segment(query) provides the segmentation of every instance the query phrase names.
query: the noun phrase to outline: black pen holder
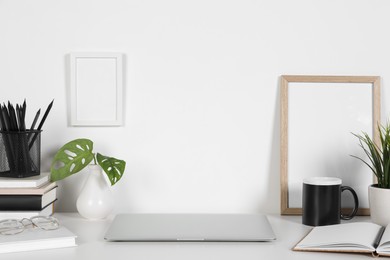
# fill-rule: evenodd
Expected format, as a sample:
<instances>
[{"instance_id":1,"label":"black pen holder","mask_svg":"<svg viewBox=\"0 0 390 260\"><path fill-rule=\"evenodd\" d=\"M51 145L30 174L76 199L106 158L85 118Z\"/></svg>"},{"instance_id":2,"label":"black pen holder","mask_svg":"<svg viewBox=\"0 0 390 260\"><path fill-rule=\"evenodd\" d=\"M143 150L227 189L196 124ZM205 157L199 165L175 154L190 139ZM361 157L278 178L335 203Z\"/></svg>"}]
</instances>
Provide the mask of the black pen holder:
<instances>
[{"instance_id":1,"label":"black pen holder","mask_svg":"<svg viewBox=\"0 0 390 260\"><path fill-rule=\"evenodd\" d=\"M23 178L38 175L40 175L41 130L28 130L26 131L0 131L0 177Z\"/></svg>"}]
</instances>

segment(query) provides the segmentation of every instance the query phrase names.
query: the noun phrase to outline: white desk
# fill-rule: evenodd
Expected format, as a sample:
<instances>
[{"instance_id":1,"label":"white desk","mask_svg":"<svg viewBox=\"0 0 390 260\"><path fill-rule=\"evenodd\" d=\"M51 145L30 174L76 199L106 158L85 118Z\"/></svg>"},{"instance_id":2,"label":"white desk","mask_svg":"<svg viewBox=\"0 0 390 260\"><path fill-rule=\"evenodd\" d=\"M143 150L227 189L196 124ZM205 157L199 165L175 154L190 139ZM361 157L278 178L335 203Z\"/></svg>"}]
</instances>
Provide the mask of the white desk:
<instances>
[{"instance_id":1,"label":"white desk","mask_svg":"<svg viewBox=\"0 0 390 260\"><path fill-rule=\"evenodd\" d=\"M0 259L15 260L43 260L47 259L54 260L95 260L106 259L117 260L121 259L176 260L187 260L222 259L226 260L233 259L243 259L247 260L254 259L297 259L302 260L341 259L370 259L371 255L327 253L297 252L290 250L311 228L303 225L301 225L301 216L289 216L267 215L277 237L277 240L273 242L246 242L242 243L230 242L105 242L103 237L111 222L112 218L100 221L91 221L83 219L76 213L56 213L55 216L59 219L61 224L65 226L73 232L78 235L77 241L78 247L15 253L1 254ZM352 221L368 221L369 217L357 217Z\"/></svg>"}]
</instances>

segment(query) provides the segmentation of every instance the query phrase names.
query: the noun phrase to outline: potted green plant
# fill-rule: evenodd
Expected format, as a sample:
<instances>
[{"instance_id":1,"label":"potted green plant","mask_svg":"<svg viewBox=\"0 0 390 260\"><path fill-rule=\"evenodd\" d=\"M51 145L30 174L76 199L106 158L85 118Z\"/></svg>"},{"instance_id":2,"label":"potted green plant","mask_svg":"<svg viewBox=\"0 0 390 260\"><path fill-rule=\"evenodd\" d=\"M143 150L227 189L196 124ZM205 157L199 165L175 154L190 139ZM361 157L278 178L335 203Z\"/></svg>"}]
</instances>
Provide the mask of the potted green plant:
<instances>
[{"instance_id":1,"label":"potted green plant","mask_svg":"<svg viewBox=\"0 0 390 260\"><path fill-rule=\"evenodd\" d=\"M356 156L351 155L358 159L368 166L376 177L377 183L369 186L369 202L372 222L385 226L390 223L390 207L386 206L390 199L390 126L389 122L384 126L378 125L378 130L380 134L380 144L376 144L367 133L363 132L361 135L355 134L359 141L359 145L363 150L369 160L368 161Z\"/></svg>"},{"instance_id":2,"label":"potted green plant","mask_svg":"<svg viewBox=\"0 0 390 260\"><path fill-rule=\"evenodd\" d=\"M109 186L104 177L103 172L105 173L112 186L116 184L121 178L125 170L126 165L125 161L93 152L93 141L83 138L81 139L76 139L67 143L60 148L54 157L51 167L51 181L59 181L81 171L83 169L88 166L89 170L88 177L80 194L78 197L76 205L80 214L86 218L91 219L100 219L104 218L112 211L114 203Z\"/></svg>"}]
</instances>

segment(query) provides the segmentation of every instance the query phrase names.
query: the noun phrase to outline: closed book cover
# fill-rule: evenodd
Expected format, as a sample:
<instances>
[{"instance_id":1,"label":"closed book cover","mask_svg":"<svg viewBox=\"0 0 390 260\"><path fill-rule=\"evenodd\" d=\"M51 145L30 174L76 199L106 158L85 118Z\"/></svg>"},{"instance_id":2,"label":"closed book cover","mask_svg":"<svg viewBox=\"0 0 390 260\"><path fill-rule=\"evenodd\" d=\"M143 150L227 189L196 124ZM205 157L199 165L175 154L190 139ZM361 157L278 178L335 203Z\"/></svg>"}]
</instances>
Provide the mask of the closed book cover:
<instances>
[{"instance_id":1,"label":"closed book cover","mask_svg":"<svg viewBox=\"0 0 390 260\"><path fill-rule=\"evenodd\" d=\"M1 177L0 180L0 188L36 188L41 186L50 181L50 172L45 172L47 173L41 173L40 175L28 177L26 178L19 178Z\"/></svg>"},{"instance_id":2,"label":"closed book cover","mask_svg":"<svg viewBox=\"0 0 390 260\"><path fill-rule=\"evenodd\" d=\"M54 212L54 202L43 208L45 209L40 210L18 211L0 211L0 220L9 219L17 219L30 218L36 216L51 216Z\"/></svg>"},{"instance_id":3,"label":"closed book cover","mask_svg":"<svg viewBox=\"0 0 390 260\"><path fill-rule=\"evenodd\" d=\"M49 182L37 188L0 188L0 195L42 195L47 192L56 187L57 187L57 183L55 182Z\"/></svg>"},{"instance_id":4,"label":"closed book cover","mask_svg":"<svg viewBox=\"0 0 390 260\"><path fill-rule=\"evenodd\" d=\"M0 195L0 211L9 210L9 211L16 210L41 210L51 203L56 199L56 194L57 188L53 188L53 189L42 195Z\"/></svg>"},{"instance_id":5,"label":"closed book cover","mask_svg":"<svg viewBox=\"0 0 390 260\"><path fill-rule=\"evenodd\" d=\"M6 253L27 251L59 248L76 246L76 235L61 225L58 229L46 231L39 228L27 229L21 233L14 235L0 235L0 253Z\"/></svg>"}]
</instances>

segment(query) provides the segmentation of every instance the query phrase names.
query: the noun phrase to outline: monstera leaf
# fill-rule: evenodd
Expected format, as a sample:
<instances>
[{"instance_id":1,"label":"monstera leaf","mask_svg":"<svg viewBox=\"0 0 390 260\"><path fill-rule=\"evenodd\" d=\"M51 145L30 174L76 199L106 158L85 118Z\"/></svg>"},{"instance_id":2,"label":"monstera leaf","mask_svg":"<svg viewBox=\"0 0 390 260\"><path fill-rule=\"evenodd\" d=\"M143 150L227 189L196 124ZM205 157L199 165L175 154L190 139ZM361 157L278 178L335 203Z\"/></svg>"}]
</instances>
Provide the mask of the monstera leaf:
<instances>
[{"instance_id":1,"label":"monstera leaf","mask_svg":"<svg viewBox=\"0 0 390 260\"><path fill-rule=\"evenodd\" d=\"M53 162L51 166L51 180L56 181L61 180L67 177L80 171L84 168L94 159L94 155L92 151L93 147L93 142L88 139L76 139L65 144L57 153L54 158Z\"/></svg>"},{"instance_id":2,"label":"monstera leaf","mask_svg":"<svg viewBox=\"0 0 390 260\"><path fill-rule=\"evenodd\" d=\"M117 159L112 157L108 157L97 153L97 161L99 165L100 165L107 175L112 185L119 181L123 174L125 169L125 165L126 165L125 161Z\"/></svg>"}]
</instances>

